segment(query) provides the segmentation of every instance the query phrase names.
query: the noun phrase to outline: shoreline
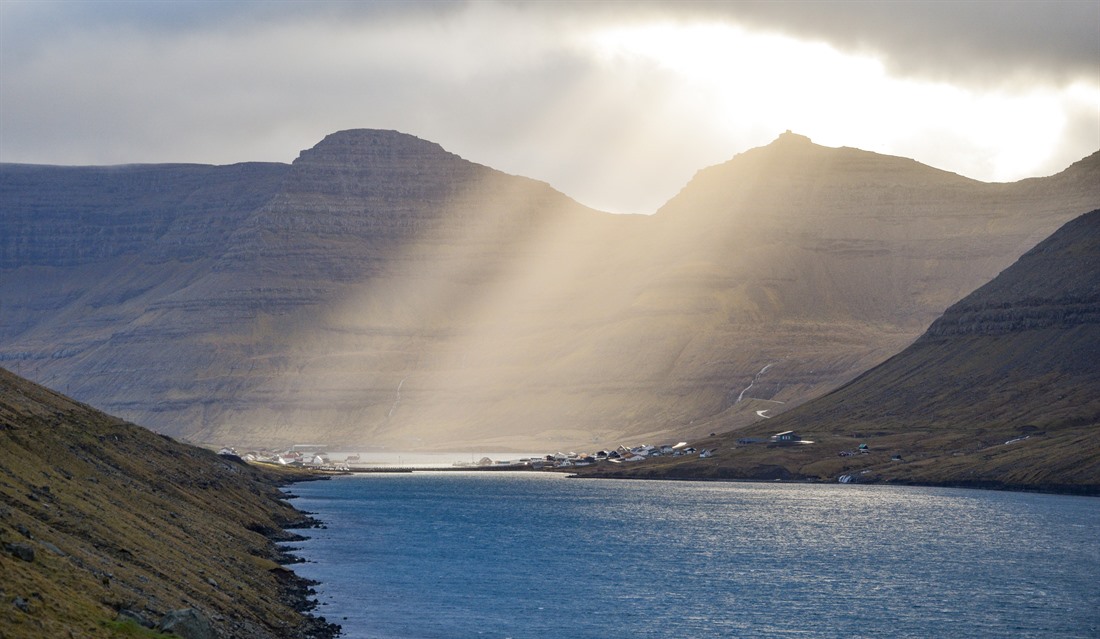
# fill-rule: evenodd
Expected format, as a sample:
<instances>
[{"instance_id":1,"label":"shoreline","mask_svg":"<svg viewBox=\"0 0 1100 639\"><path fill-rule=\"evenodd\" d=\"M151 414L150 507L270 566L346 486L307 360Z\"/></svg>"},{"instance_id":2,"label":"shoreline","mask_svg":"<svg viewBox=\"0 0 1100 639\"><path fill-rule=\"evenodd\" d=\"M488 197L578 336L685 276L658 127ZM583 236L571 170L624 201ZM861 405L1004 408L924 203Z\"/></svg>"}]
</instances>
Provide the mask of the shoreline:
<instances>
[{"instance_id":1,"label":"shoreline","mask_svg":"<svg viewBox=\"0 0 1100 639\"><path fill-rule=\"evenodd\" d=\"M632 480L720 482L814 484L820 485L841 483L814 478L737 477L677 476L652 474L640 475L601 473L599 467L591 467L587 472L574 469L534 469L527 466L492 466L487 467L451 467L429 468L412 467L396 468L381 467L367 468L354 468L326 474L316 479L324 479L334 476L361 474L413 474L419 472L539 472L562 474L569 478L584 479L609 479ZM918 481L895 479L854 481L847 485L899 486L1001 491L1024 493L1100 497L1100 485L1086 484L1023 484L1007 483L994 480L970 480ZM294 481L310 481L308 479Z\"/></svg>"},{"instance_id":2,"label":"shoreline","mask_svg":"<svg viewBox=\"0 0 1100 639\"><path fill-rule=\"evenodd\" d=\"M291 554L292 549L287 544L309 539L309 537L294 531L322 528L325 524L311 513L295 507L290 501L298 496L284 489L297 483L313 481L325 481L331 478L330 474L293 477L277 477L276 486L283 496L281 500L299 515L295 520L280 522L280 529L264 533L269 541L272 558L280 567L273 570L279 589L277 596L286 605L297 612L304 622L286 635L287 639L336 639L343 636L342 627L338 624L330 622L323 616L314 614L320 603L313 597L317 594L315 588L322 582L302 577L289 566L305 561Z\"/></svg>"},{"instance_id":3,"label":"shoreline","mask_svg":"<svg viewBox=\"0 0 1100 639\"><path fill-rule=\"evenodd\" d=\"M620 480L722 482L735 483L788 484L843 485L947 488L1072 496L1100 497L1100 485L1010 484L993 480L964 480L933 482L926 482L903 480L869 480L844 484L834 481L827 481L811 478L765 478L735 477L672 476L644 475L606 474L597 472L583 473L572 471L566 477L574 479L597 479Z\"/></svg>"}]
</instances>

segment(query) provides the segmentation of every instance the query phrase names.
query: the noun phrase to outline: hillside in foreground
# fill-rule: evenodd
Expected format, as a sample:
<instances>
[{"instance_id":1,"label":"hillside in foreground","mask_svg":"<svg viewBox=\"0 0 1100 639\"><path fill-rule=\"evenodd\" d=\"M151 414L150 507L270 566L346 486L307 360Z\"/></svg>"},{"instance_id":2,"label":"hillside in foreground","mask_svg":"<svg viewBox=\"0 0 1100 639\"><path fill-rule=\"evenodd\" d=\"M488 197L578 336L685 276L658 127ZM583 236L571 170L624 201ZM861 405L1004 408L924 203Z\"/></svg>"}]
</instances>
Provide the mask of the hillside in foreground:
<instances>
[{"instance_id":1,"label":"hillside in foreground","mask_svg":"<svg viewBox=\"0 0 1100 639\"><path fill-rule=\"evenodd\" d=\"M783 415L700 442L697 446L718 449L713 457L646 463L626 474L634 476L838 480L935 484L1100 493L1100 209L1069 222L988 283L952 306L912 346L842 387ZM768 443L770 435L789 430L812 443L777 445Z\"/></svg>"},{"instance_id":2,"label":"hillside in foreground","mask_svg":"<svg viewBox=\"0 0 1100 639\"><path fill-rule=\"evenodd\" d=\"M280 556L273 539L293 538L282 529L309 521L285 502L277 485L286 480L204 450L184 445L75 402L0 368L0 638L154 636L126 616L157 624L173 611L196 609L219 637L269 639L331 636L331 629L320 620L302 615L309 586L276 561Z\"/></svg>"}]
</instances>

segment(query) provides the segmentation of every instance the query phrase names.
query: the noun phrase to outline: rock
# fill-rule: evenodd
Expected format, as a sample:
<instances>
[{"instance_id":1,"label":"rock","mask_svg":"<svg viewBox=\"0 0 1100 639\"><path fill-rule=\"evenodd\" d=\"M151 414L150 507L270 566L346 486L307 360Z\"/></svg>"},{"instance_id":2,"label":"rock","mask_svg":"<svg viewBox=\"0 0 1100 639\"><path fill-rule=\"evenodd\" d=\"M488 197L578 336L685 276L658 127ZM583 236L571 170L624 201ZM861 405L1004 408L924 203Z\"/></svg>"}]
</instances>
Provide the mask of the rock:
<instances>
[{"instance_id":1,"label":"rock","mask_svg":"<svg viewBox=\"0 0 1100 639\"><path fill-rule=\"evenodd\" d=\"M26 600L21 597L16 597L13 601L14 607L21 611L25 613L30 613L30 605Z\"/></svg>"},{"instance_id":2,"label":"rock","mask_svg":"<svg viewBox=\"0 0 1100 639\"><path fill-rule=\"evenodd\" d=\"M9 551L12 555L26 562L33 562L35 558L35 551L33 547L28 544L20 543L10 543L5 545L5 549Z\"/></svg>"},{"instance_id":3,"label":"rock","mask_svg":"<svg viewBox=\"0 0 1100 639\"><path fill-rule=\"evenodd\" d=\"M69 555L55 545L51 543L42 541L40 543L42 547L54 554L61 557L65 557Z\"/></svg>"},{"instance_id":4,"label":"rock","mask_svg":"<svg viewBox=\"0 0 1100 639\"><path fill-rule=\"evenodd\" d=\"M209 621L199 610L192 608L186 608L172 611L166 614L156 628L163 632L171 632L177 634L183 639L215 639L216 636Z\"/></svg>"},{"instance_id":5,"label":"rock","mask_svg":"<svg viewBox=\"0 0 1100 639\"><path fill-rule=\"evenodd\" d=\"M118 619L123 620L131 620L143 627L148 628L153 628L156 626L149 619L139 612L124 608L118 611Z\"/></svg>"}]
</instances>

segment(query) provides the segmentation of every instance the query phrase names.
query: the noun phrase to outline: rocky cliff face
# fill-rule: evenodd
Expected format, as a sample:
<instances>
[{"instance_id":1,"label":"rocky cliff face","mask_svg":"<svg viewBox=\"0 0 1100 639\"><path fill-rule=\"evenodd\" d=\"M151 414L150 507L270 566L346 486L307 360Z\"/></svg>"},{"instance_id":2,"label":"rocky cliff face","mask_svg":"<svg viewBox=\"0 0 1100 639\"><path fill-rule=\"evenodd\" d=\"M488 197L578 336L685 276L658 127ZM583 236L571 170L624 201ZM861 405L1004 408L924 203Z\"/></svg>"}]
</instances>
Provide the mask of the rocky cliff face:
<instances>
[{"instance_id":1,"label":"rocky cliff face","mask_svg":"<svg viewBox=\"0 0 1100 639\"><path fill-rule=\"evenodd\" d=\"M430 236L433 240L460 239L469 227L491 229L505 239L504 234L538 223L538 218L558 207L563 213L583 210L542 183L507 175L462 159L429 142L393 132L347 131L329 136L313 148L302 152L288 171L277 195L243 222L220 268L254 270L256 260L271 262L272 271L284 270L288 261L296 269L311 269L330 279L355 281L363 274L363 266L356 265L368 251L397 247L402 243Z\"/></svg>"},{"instance_id":2,"label":"rocky cliff face","mask_svg":"<svg viewBox=\"0 0 1100 639\"><path fill-rule=\"evenodd\" d=\"M231 210L190 190L196 180L222 175L220 167L165 167L157 180L146 180L146 168L108 170L36 168L64 184L70 171L87 173L77 190L28 206L51 179L21 180L22 166L5 173L4 224L28 247L8 260L20 264L5 276L5 327L15 347L0 356L20 371L177 435L224 436L270 441L294 441L303 426L340 424L347 439L368 438L379 411L387 411L400 380L470 321L468 309L493 290L550 226L578 224L597 215L538 182L508 175L465 161L430 143L394 132L350 131L331 136L289 166L266 167L275 180ZM109 203L94 207L94 215L77 218L61 242L34 221L38 206L60 217L93 197ZM128 207L129 199L151 200L163 182L182 183L156 206ZM180 237L167 231L185 226L195 232L190 252L172 256ZM94 248L99 225L123 240L102 250ZM554 259L564 259L599 238L583 236ZM68 256L76 252L90 253L77 265ZM596 219L588 229L599 232L608 221ZM27 258L32 253L43 255L44 265ZM101 193L87 191L101 179Z\"/></svg>"},{"instance_id":3,"label":"rocky cliff face","mask_svg":"<svg viewBox=\"0 0 1100 639\"><path fill-rule=\"evenodd\" d=\"M58 167L8 164L0 165L0 202L3 206L3 234L0 238L0 268L11 269L36 266L67 267L86 265L123 256L139 256L155 262L215 257L224 252L226 237L240 225L247 214L270 199L288 170L285 165L252 163L220 167L196 165L145 165L102 167Z\"/></svg>"},{"instance_id":4,"label":"rocky cliff face","mask_svg":"<svg viewBox=\"0 0 1100 639\"><path fill-rule=\"evenodd\" d=\"M544 184L467 162L433 144L395 132L345 131L328 137L289 166L163 167L179 184L195 182L198 191L177 187L135 215L132 193L112 190L138 177L89 183L64 197L43 195L52 179L64 181L67 169L3 167L3 222L19 239L5 245L0 359L21 373L168 433L217 442L276 444L307 438L342 445L405 448L503 447L534 450L607 444L625 439L678 437L737 427L799 404L854 377L912 341L946 306L980 285L1068 218L1100 204L1100 163L1095 155L1059 175L1012 184L983 184L901 159L850 149L829 149L792 134L703 171L654 217L614 216L586 209ZM97 202L102 232L82 221L65 234L127 238L110 250L83 248L77 265L45 227L31 224L40 210L63 219L83 201ZM264 179L234 181L229 170L262 172ZM15 176L42 171L36 184ZM236 193L228 205L215 196Z\"/></svg>"}]
</instances>

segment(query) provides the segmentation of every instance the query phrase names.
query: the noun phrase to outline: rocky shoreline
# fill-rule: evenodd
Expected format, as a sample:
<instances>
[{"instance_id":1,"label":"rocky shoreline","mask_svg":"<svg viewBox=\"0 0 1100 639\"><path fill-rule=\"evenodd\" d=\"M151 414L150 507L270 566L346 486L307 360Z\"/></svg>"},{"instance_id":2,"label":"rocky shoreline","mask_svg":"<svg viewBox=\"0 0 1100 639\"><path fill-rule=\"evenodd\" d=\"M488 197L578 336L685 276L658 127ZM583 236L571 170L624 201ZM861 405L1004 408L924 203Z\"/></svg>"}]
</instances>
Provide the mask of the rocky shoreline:
<instances>
[{"instance_id":1,"label":"rocky shoreline","mask_svg":"<svg viewBox=\"0 0 1100 639\"><path fill-rule=\"evenodd\" d=\"M322 616L313 614L318 606L315 588L320 582L302 577L286 566L301 562L301 559L292 554L286 544L305 540L309 537L292 531L322 528L324 524L309 513L295 509L300 515L300 519L286 523L281 529L274 531L269 536L275 550L274 560L283 568L274 572L278 579L280 599L302 616L303 620L293 637L304 639L334 639L342 635L342 627L338 624L329 622ZM328 476L296 479L294 483L300 481L325 480ZM293 495L284 491L285 498L293 498Z\"/></svg>"}]
</instances>

